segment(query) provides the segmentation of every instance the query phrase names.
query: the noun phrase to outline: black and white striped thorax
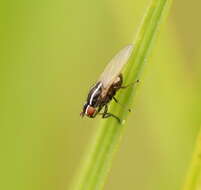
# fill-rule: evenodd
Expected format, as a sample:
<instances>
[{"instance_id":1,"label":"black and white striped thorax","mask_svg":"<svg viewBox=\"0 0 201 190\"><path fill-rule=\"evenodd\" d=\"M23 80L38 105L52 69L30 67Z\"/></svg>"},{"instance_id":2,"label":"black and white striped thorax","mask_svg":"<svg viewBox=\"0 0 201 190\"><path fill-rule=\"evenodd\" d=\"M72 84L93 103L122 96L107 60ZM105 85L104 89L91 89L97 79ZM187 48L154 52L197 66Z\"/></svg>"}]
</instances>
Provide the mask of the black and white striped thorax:
<instances>
[{"instance_id":1,"label":"black and white striped thorax","mask_svg":"<svg viewBox=\"0 0 201 190\"><path fill-rule=\"evenodd\" d=\"M100 82L99 82L93 87L92 87L88 95L87 100L87 104L90 106L97 107L99 103L99 101L97 101L101 99L100 94L101 96L103 84Z\"/></svg>"}]
</instances>

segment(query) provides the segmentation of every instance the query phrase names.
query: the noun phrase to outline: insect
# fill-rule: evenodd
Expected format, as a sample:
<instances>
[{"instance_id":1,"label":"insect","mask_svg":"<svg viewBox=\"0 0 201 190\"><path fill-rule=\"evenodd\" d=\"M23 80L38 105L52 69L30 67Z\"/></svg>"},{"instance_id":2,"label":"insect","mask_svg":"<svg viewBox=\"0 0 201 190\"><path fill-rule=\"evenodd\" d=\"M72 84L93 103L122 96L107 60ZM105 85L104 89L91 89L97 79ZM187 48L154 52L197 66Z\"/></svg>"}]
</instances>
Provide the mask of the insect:
<instances>
[{"instance_id":1,"label":"insect","mask_svg":"<svg viewBox=\"0 0 201 190\"><path fill-rule=\"evenodd\" d=\"M112 99L116 102L118 102L116 98L114 97L117 91L122 88L126 87L122 85L123 81L123 77L121 73L122 70L124 66L127 62L130 56L133 49L133 45L128 45L118 52L108 64L103 72L97 81L97 82L89 91L86 103L84 104L82 112L80 114L82 117L87 116L91 118L94 118L98 114L102 115L102 118L115 117L119 122L120 120L118 117L111 113L108 113L108 104ZM99 112L103 109L105 110L101 113Z\"/></svg>"}]
</instances>

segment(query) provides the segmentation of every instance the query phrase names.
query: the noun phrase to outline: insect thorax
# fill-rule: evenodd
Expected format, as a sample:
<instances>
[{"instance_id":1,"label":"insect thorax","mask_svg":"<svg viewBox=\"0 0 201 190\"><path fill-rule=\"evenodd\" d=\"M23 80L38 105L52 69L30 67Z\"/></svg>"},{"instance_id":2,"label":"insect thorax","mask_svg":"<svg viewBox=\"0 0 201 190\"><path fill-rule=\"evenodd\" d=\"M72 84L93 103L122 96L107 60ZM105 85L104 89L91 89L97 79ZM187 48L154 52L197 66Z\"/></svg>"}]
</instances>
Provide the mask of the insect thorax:
<instances>
[{"instance_id":1,"label":"insect thorax","mask_svg":"<svg viewBox=\"0 0 201 190\"><path fill-rule=\"evenodd\" d=\"M99 82L94 86L92 87L89 93L87 98L87 102L90 106L97 107L98 105L99 99L100 101L101 95L100 97L102 90L102 86L103 86L101 82Z\"/></svg>"}]
</instances>

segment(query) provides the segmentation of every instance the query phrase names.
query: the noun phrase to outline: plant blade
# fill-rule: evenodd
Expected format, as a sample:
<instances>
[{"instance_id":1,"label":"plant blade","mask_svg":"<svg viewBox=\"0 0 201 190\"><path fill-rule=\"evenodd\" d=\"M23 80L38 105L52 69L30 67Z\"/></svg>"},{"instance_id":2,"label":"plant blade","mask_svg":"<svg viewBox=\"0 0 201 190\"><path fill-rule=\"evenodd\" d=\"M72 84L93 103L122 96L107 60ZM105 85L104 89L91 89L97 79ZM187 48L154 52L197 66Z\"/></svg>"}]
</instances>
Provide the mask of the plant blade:
<instances>
[{"instance_id":1,"label":"plant blade","mask_svg":"<svg viewBox=\"0 0 201 190\"><path fill-rule=\"evenodd\" d=\"M113 118L109 118L104 120L101 120L100 125L92 142L81 171L79 176L76 180L74 190L97 190L102 189L109 171L110 170L114 152L116 151L120 141L122 132L124 128L123 125ZM135 48L125 69L124 76L124 80L125 84L130 84L134 82L139 79L141 72L152 47L154 39L161 25L161 20L164 18L171 3L171 0L152 0L151 4L148 9L138 33L136 39ZM110 112L114 113L120 117L122 121L127 117L128 113L126 107L131 107L133 99L137 86L138 85L134 85L133 88L126 89L124 93L120 93L118 97L123 105L126 105L122 112L122 107L119 106L112 102L110 104Z\"/></svg>"}]
</instances>

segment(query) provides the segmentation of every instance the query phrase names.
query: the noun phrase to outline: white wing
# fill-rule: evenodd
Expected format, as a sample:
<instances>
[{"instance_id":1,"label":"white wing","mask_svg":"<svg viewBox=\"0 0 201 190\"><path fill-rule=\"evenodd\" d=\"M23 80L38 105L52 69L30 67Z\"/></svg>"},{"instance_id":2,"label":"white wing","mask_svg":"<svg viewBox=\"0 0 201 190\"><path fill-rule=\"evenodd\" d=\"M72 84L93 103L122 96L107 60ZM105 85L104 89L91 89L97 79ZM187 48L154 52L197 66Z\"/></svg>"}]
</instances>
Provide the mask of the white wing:
<instances>
[{"instance_id":1,"label":"white wing","mask_svg":"<svg viewBox=\"0 0 201 190\"><path fill-rule=\"evenodd\" d=\"M98 81L101 81L103 85L104 88L106 88L111 85L116 78L121 72L123 68L123 67L127 62L130 56L133 49L133 45L128 45L118 52L108 64L103 72L100 77Z\"/></svg>"}]
</instances>

